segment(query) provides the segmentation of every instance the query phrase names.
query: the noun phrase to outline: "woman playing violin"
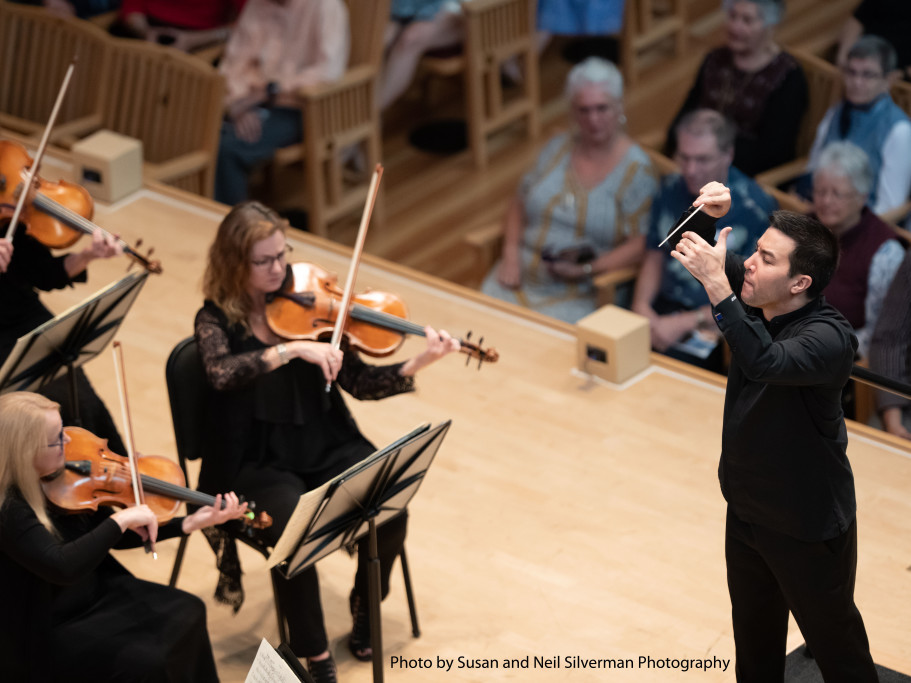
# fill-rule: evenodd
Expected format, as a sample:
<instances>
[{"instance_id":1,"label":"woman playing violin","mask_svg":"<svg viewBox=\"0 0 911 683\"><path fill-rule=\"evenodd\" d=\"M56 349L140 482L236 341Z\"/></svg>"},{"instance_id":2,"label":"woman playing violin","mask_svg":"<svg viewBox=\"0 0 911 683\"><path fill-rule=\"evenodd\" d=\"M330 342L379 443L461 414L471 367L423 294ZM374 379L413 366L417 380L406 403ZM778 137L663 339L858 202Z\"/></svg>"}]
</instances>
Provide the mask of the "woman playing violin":
<instances>
[{"instance_id":1,"label":"woman playing violin","mask_svg":"<svg viewBox=\"0 0 911 683\"><path fill-rule=\"evenodd\" d=\"M0 350L0 366L6 360L19 338L53 318L52 314L39 299L38 290L48 291L87 281L87 266L92 260L110 258L123 252L114 237L95 230L91 243L80 250L56 256L45 246L26 232L23 225L16 230L12 243L0 238ZM94 391L85 374L81 369L76 369L82 425L97 435L108 439L111 449L119 453L125 453L122 441L104 404ZM67 381L61 378L41 388L41 392L61 404L66 423L74 422Z\"/></svg>"},{"instance_id":2,"label":"woman playing violin","mask_svg":"<svg viewBox=\"0 0 911 683\"><path fill-rule=\"evenodd\" d=\"M280 289L286 275L286 222L271 210L254 201L237 205L223 220L210 250L204 282L205 304L197 315L195 327L200 353L212 391L208 445L213 452L202 457L200 487L226 486L254 498L272 515L273 524L267 531L266 542L277 541L301 494L319 486L376 450L359 431L339 391L339 386L357 399L378 399L414 390L414 373L460 347L446 332L426 328L427 347L407 362L381 366L367 364L343 343L341 351L322 341L283 341L268 328L266 316L267 295ZM291 580L278 579L279 599L289 622L290 646L297 656L305 658L316 681L336 681L335 665L330 656L320 603L316 571L310 568ZM366 548L359 548L358 567L349 603L355 624L348 642L355 658L370 660ZM404 513L378 529L383 595L387 593L390 568L404 541L406 520Z\"/></svg>"},{"instance_id":3,"label":"woman playing violin","mask_svg":"<svg viewBox=\"0 0 911 683\"><path fill-rule=\"evenodd\" d=\"M54 475L64 466L64 448L69 441L56 403L41 395L14 391L0 397L0 559L3 613L0 629L0 655L5 681L182 681L198 683L218 680L206 628L204 604L196 597L175 589L135 578L107 552L112 548L136 547L144 541L169 538L242 516L246 509L232 492L217 498L213 507L203 507L193 514L158 527L155 514L144 504L112 512L110 508L91 513L64 514L47 504L41 490L41 479Z\"/></svg>"}]
</instances>

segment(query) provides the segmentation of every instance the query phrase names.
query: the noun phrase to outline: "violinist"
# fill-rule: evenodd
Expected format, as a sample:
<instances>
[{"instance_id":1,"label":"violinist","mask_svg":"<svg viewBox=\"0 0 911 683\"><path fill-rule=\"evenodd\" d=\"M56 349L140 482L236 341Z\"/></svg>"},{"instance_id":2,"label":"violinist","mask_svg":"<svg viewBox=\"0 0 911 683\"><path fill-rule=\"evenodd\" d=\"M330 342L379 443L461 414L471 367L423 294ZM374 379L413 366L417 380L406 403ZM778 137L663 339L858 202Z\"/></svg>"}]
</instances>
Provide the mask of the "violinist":
<instances>
[{"instance_id":1,"label":"violinist","mask_svg":"<svg viewBox=\"0 0 911 683\"><path fill-rule=\"evenodd\" d=\"M27 392L11 392L0 397L0 561L3 618L0 624L0 655L5 681L182 681L198 683L218 680L206 627L204 604L196 597L176 589L136 579L107 552L112 548L138 547L145 539L166 539L242 516L246 509L232 492L216 499L213 507L202 507L193 514L158 527L154 512L143 504L112 512L110 508L88 513L65 514L45 502L41 482L59 472L64 465L64 450L71 437L64 432L58 404L41 395Z\"/></svg>"},{"instance_id":2,"label":"violinist","mask_svg":"<svg viewBox=\"0 0 911 683\"><path fill-rule=\"evenodd\" d=\"M427 348L406 362L380 366L364 363L355 351L316 341L283 341L267 325L267 295L280 289L287 273L286 221L256 201L237 205L222 221L210 250L204 280L205 304L196 317L195 332L208 380L214 390L208 402L211 412L207 443L211 451L202 457L200 485L203 490L226 486L255 499L272 514L273 524L266 532L265 541L275 544L302 493L314 489L376 450L360 432L344 401L339 386L357 399L379 399L414 390L414 373L458 348L460 343L445 332L426 328ZM289 623L290 646L298 657L307 658L311 674L318 683L337 680L322 615L316 571L312 567L290 580L278 580L278 598ZM354 626L347 645L358 660L371 659L367 590L367 548L360 542L357 572L349 601ZM405 539L406 517L404 513L377 529L382 573L382 593L385 598L392 564Z\"/></svg>"},{"instance_id":3,"label":"violinist","mask_svg":"<svg viewBox=\"0 0 911 683\"><path fill-rule=\"evenodd\" d=\"M61 255L53 255L49 248L27 233L21 224L14 234L12 242L0 238L0 342L0 366L6 360L19 338L53 318L52 314L39 299L38 290L47 291L71 286L77 282L87 282L87 264L97 259L106 259L122 253L122 248L111 235L95 229L91 242L80 250ZM76 368L78 395L82 425L90 431L108 440L112 451L125 453L123 443L105 406L95 392L81 368ZM61 404L65 422L71 424L75 421L70 401L67 379L62 377L41 388L41 392Z\"/></svg>"}]
</instances>

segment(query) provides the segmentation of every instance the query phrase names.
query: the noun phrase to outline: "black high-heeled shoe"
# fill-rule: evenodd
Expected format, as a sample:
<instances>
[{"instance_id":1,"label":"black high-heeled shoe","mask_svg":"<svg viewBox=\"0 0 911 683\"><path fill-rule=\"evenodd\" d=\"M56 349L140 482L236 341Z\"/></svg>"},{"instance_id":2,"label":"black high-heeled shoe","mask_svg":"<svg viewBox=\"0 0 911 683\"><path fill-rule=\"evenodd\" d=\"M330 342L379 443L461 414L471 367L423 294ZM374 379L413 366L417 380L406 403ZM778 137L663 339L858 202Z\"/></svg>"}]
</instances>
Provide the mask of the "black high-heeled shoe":
<instances>
[{"instance_id":1,"label":"black high-heeled shoe","mask_svg":"<svg viewBox=\"0 0 911 683\"><path fill-rule=\"evenodd\" d=\"M309 673L315 683L338 683L337 672L337 668L331 653L326 659L320 660L313 660L307 657L307 664Z\"/></svg>"},{"instance_id":2,"label":"black high-heeled shoe","mask_svg":"<svg viewBox=\"0 0 911 683\"><path fill-rule=\"evenodd\" d=\"M373 656L371 641L369 609L361 603L360 597L353 590L349 597L349 605L353 620L352 630L348 640L348 647L353 657L358 660L364 662L371 661Z\"/></svg>"}]
</instances>

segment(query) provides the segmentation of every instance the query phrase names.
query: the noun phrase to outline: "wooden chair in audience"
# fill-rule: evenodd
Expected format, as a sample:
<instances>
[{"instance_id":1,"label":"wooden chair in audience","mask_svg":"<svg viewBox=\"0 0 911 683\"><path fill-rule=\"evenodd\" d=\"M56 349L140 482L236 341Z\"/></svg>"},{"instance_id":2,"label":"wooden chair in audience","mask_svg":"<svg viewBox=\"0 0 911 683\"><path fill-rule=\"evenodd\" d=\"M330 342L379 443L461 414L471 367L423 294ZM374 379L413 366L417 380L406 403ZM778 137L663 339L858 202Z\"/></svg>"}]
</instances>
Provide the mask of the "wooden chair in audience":
<instances>
[{"instance_id":1,"label":"wooden chair in audience","mask_svg":"<svg viewBox=\"0 0 911 683\"><path fill-rule=\"evenodd\" d=\"M340 217L361 211L369 189L370 174L381 157L381 132L378 107L378 88L382 62L384 31L389 18L390 0L347 0L351 34L351 53L347 70L339 81L303 88L299 92L303 117L303 142L278 150L273 158L271 172L277 167L303 161L305 173L303 193L308 215L310 232L327 237L329 224ZM356 145L362 148L367 172L363 178L345 181L341 151ZM381 227L383 218L382 187L371 219L375 226Z\"/></svg>"},{"instance_id":2,"label":"wooden chair in audience","mask_svg":"<svg viewBox=\"0 0 911 683\"><path fill-rule=\"evenodd\" d=\"M224 80L214 67L175 49L144 41L112 38L113 47L109 80L109 96L105 99L102 127L141 140L143 147L145 177L170 184L211 198L214 190L214 180L224 96Z\"/></svg>"},{"instance_id":3,"label":"wooden chair in audience","mask_svg":"<svg viewBox=\"0 0 911 683\"><path fill-rule=\"evenodd\" d=\"M540 132L539 107L539 72L536 39L536 3L532 0L473 0L462 5L465 24L465 42L463 51L446 56L430 54L421 59L421 69L433 75L448 77L462 73L466 98L468 141L476 168L486 168L490 154L488 136L524 119L527 139L535 140ZM513 59L519 59L523 80L516 90L504 91L501 78L503 64Z\"/></svg>"},{"instance_id":4,"label":"wooden chair in audience","mask_svg":"<svg viewBox=\"0 0 911 683\"><path fill-rule=\"evenodd\" d=\"M56 16L43 8L0 2L0 49L3 53L0 68L0 125L23 135L40 136L50 116L66 71L75 56L78 61L51 138L53 142L69 142L99 127L102 120L101 110L106 88L110 41L106 33L95 25L81 20Z\"/></svg>"},{"instance_id":5,"label":"wooden chair in audience","mask_svg":"<svg viewBox=\"0 0 911 683\"><path fill-rule=\"evenodd\" d=\"M797 143L797 159L757 175L756 179L760 184L775 187L796 178L805 172L817 128L828 109L838 101L842 92L842 76L840 70L833 64L813 55L795 50L791 52L803 68L808 84L809 99L807 110L803 117Z\"/></svg>"},{"instance_id":6,"label":"wooden chair in audience","mask_svg":"<svg viewBox=\"0 0 911 683\"><path fill-rule=\"evenodd\" d=\"M635 85L645 68L663 58L679 59L684 57L687 47L687 31L686 0L629 0L625 2L623 27L620 39L620 61L627 87Z\"/></svg>"}]
</instances>

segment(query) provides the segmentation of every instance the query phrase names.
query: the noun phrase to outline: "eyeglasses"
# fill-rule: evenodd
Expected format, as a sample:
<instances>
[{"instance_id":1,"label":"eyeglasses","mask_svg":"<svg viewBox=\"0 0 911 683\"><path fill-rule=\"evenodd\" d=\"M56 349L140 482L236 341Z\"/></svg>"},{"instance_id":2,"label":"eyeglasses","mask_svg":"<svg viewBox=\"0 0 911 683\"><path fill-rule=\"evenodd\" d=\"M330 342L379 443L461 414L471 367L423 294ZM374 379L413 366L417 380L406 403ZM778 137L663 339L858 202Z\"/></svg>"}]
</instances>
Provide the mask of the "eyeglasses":
<instances>
[{"instance_id":1,"label":"eyeglasses","mask_svg":"<svg viewBox=\"0 0 911 683\"><path fill-rule=\"evenodd\" d=\"M63 428L61 428L57 441L47 445L48 448L61 448L64 446L64 442L65 436Z\"/></svg>"},{"instance_id":2,"label":"eyeglasses","mask_svg":"<svg viewBox=\"0 0 911 683\"><path fill-rule=\"evenodd\" d=\"M885 79L885 75L881 72L877 72L866 70L859 71L845 66L842 70L843 75L847 78L857 78L870 81Z\"/></svg>"},{"instance_id":3,"label":"eyeglasses","mask_svg":"<svg viewBox=\"0 0 911 683\"><path fill-rule=\"evenodd\" d=\"M850 200L856 197L858 193L854 191L842 192L834 189L826 188L817 188L813 187L812 194L814 200L823 200L829 198L831 198L838 202L842 202Z\"/></svg>"},{"instance_id":4,"label":"eyeglasses","mask_svg":"<svg viewBox=\"0 0 911 683\"><path fill-rule=\"evenodd\" d=\"M720 155L711 155L691 156L682 154L678 151L674 156L674 160L678 166L682 167L691 164L701 167L706 167L719 162L723 157Z\"/></svg>"},{"instance_id":5,"label":"eyeglasses","mask_svg":"<svg viewBox=\"0 0 911 683\"><path fill-rule=\"evenodd\" d=\"M269 269L276 263L284 263L288 254L293 248L289 245L285 245L282 251L278 254L274 256L266 256L260 259L252 260L250 261L251 265L258 268Z\"/></svg>"}]
</instances>

